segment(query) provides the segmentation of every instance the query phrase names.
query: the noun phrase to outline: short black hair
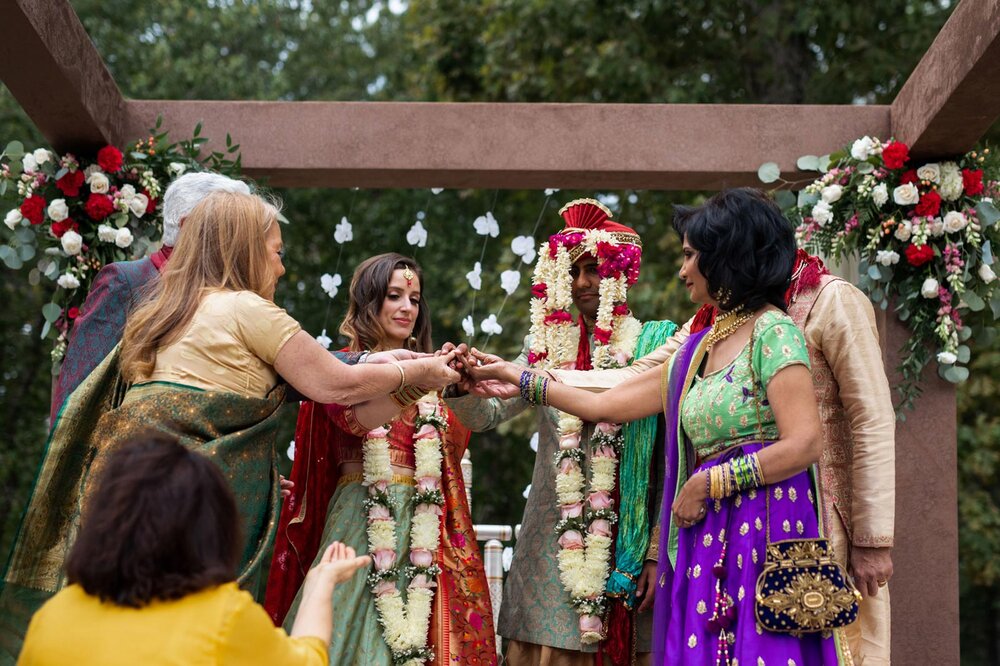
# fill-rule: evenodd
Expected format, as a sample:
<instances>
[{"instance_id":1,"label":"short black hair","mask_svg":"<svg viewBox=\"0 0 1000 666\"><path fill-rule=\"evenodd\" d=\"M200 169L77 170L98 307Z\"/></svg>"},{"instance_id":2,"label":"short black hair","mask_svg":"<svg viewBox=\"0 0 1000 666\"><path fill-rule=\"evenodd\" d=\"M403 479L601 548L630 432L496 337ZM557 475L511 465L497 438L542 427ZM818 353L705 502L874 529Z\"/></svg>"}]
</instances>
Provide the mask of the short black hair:
<instances>
[{"instance_id":1,"label":"short black hair","mask_svg":"<svg viewBox=\"0 0 1000 666\"><path fill-rule=\"evenodd\" d=\"M92 495L87 499L78 536L66 564L68 582L79 584L87 593L117 605L138 608L156 600L176 600L194 592L234 580L243 543L235 499L221 471L209 459L182 446L174 436L151 432L132 438L111 454Z\"/></svg>"},{"instance_id":2,"label":"short black hair","mask_svg":"<svg viewBox=\"0 0 1000 666\"><path fill-rule=\"evenodd\" d=\"M796 244L792 226L775 203L761 190L750 188L737 188L721 191L698 207L675 206L674 229L699 253L698 268L707 281L709 290L724 311L742 307L754 311L768 303L786 311L785 295L790 284L796 253Z\"/></svg>"}]
</instances>

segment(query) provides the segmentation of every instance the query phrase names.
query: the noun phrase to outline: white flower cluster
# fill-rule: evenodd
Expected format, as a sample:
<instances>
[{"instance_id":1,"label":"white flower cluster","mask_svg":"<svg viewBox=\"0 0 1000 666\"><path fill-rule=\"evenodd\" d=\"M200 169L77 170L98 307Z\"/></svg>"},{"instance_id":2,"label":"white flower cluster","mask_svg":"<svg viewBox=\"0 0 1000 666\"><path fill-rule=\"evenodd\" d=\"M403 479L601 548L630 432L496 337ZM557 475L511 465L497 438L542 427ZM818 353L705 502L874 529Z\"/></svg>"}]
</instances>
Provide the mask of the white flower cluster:
<instances>
[{"instance_id":1,"label":"white flower cluster","mask_svg":"<svg viewBox=\"0 0 1000 666\"><path fill-rule=\"evenodd\" d=\"M546 368L567 366L575 361L579 338L579 327L572 321L545 324L545 319L551 314L557 311L569 311L572 304L572 285L570 275L572 261L568 249L560 243L554 258L550 256L547 246L543 245L534 272L533 285L546 284L547 298L533 297L530 305L531 325L531 351L540 356L544 356L537 366Z\"/></svg>"}]
</instances>

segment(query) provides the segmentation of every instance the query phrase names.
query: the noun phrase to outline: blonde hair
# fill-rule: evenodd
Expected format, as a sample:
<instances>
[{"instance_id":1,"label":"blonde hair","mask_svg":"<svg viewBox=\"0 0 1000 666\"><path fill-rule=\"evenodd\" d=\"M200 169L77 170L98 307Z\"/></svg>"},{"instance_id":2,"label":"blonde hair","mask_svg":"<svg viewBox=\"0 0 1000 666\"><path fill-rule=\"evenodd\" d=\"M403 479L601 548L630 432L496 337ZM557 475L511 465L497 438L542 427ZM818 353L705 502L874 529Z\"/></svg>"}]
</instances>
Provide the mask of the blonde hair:
<instances>
[{"instance_id":1,"label":"blonde hair","mask_svg":"<svg viewBox=\"0 0 1000 666\"><path fill-rule=\"evenodd\" d=\"M154 369L157 350L176 341L194 316L206 291L214 289L254 292L267 299L272 299L276 279L269 265L265 236L278 217L278 206L253 195L218 190L206 196L185 218L184 230L150 298L128 317L121 345L120 366L125 381L133 382L150 375Z\"/></svg>"}]
</instances>

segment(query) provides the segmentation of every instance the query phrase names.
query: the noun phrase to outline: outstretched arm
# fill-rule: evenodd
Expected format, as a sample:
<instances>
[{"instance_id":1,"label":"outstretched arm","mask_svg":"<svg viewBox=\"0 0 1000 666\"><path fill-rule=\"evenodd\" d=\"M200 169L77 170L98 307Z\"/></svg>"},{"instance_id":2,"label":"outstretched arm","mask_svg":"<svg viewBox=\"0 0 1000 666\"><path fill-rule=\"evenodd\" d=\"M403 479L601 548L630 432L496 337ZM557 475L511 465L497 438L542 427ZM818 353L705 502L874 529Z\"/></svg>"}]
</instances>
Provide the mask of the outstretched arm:
<instances>
[{"instance_id":1,"label":"outstretched arm","mask_svg":"<svg viewBox=\"0 0 1000 666\"><path fill-rule=\"evenodd\" d=\"M549 380L547 388L547 404L591 422L613 422L618 423L632 421L659 413L661 408L660 379L665 366L658 366L650 369L600 394L563 385ZM473 349L472 356L480 365L474 367L470 359L468 372L476 381L487 380L500 380L518 386L522 372L531 370Z\"/></svg>"}]
</instances>

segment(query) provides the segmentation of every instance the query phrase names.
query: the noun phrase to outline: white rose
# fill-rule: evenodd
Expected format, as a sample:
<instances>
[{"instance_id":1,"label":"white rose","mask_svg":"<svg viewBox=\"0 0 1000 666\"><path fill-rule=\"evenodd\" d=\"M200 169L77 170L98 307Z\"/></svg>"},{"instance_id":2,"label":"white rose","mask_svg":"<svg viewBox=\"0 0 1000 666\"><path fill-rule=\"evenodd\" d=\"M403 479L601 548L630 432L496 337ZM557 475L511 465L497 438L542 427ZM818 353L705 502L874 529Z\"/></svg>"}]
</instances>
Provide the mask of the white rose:
<instances>
[{"instance_id":1,"label":"white rose","mask_svg":"<svg viewBox=\"0 0 1000 666\"><path fill-rule=\"evenodd\" d=\"M943 219L943 228L945 232L950 233L958 232L965 228L968 224L968 219L961 213L957 211L951 211L946 214Z\"/></svg>"},{"instance_id":2,"label":"white rose","mask_svg":"<svg viewBox=\"0 0 1000 666\"><path fill-rule=\"evenodd\" d=\"M955 353L944 351L946 352L940 352L937 356L937 360L939 364L945 365L949 365L953 364L957 361L957 357Z\"/></svg>"},{"instance_id":3,"label":"white rose","mask_svg":"<svg viewBox=\"0 0 1000 666\"><path fill-rule=\"evenodd\" d=\"M38 167L37 161L34 156L30 153L23 155L22 162L22 167L24 172L35 172Z\"/></svg>"},{"instance_id":4,"label":"white rose","mask_svg":"<svg viewBox=\"0 0 1000 666\"><path fill-rule=\"evenodd\" d=\"M833 214L829 204L825 201L819 201L813 208L811 214L812 218L821 226L824 226L828 223L833 220Z\"/></svg>"},{"instance_id":5,"label":"white rose","mask_svg":"<svg viewBox=\"0 0 1000 666\"><path fill-rule=\"evenodd\" d=\"M70 230L65 232L61 238L61 244L65 253L70 256L80 254L82 247L82 236L74 231Z\"/></svg>"},{"instance_id":6,"label":"white rose","mask_svg":"<svg viewBox=\"0 0 1000 666\"><path fill-rule=\"evenodd\" d=\"M115 243L119 248L126 248L130 246L134 239L132 234L128 227L124 227L116 230Z\"/></svg>"},{"instance_id":7,"label":"white rose","mask_svg":"<svg viewBox=\"0 0 1000 666\"><path fill-rule=\"evenodd\" d=\"M51 221L58 222L65 220L69 214L68 207L64 199L54 199L49 205L47 211Z\"/></svg>"},{"instance_id":8,"label":"white rose","mask_svg":"<svg viewBox=\"0 0 1000 666\"><path fill-rule=\"evenodd\" d=\"M936 237L941 237L944 233L944 223L940 217L935 217L930 221L929 225L929 229L931 236Z\"/></svg>"},{"instance_id":9,"label":"white rose","mask_svg":"<svg viewBox=\"0 0 1000 666\"><path fill-rule=\"evenodd\" d=\"M63 288L69 290L78 288L80 284L79 280L73 275L69 273L66 273L59 276L56 283Z\"/></svg>"},{"instance_id":10,"label":"white rose","mask_svg":"<svg viewBox=\"0 0 1000 666\"><path fill-rule=\"evenodd\" d=\"M137 192L129 202L129 207L134 215L138 218L141 218L146 212L149 201L146 195Z\"/></svg>"},{"instance_id":11,"label":"white rose","mask_svg":"<svg viewBox=\"0 0 1000 666\"><path fill-rule=\"evenodd\" d=\"M963 194L964 186L961 171L956 163L952 162L943 162L941 166L940 186L938 192L944 200L951 201L957 200Z\"/></svg>"},{"instance_id":12,"label":"white rose","mask_svg":"<svg viewBox=\"0 0 1000 666\"><path fill-rule=\"evenodd\" d=\"M882 207L888 200L887 186L883 183L881 183L872 189L872 198L877 207Z\"/></svg>"},{"instance_id":13,"label":"white rose","mask_svg":"<svg viewBox=\"0 0 1000 666\"><path fill-rule=\"evenodd\" d=\"M996 276L994 272L989 265L985 264L981 264L979 268L978 273L980 277L984 282L988 284L995 280Z\"/></svg>"},{"instance_id":14,"label":"white rose","mask_svg":"<svg viewBox=\"0 0 1000 666\"><path fill-rule=\"evenodd\" d=\"M885 266L889 266L898 263L900 257L898 253L888 250L882 250L876 252L876 262Z\"/></svg>"},{"instance_id":15,"label":"white rose","mask_svg":"<svg viewBox=\"0 0 1000 666\"><path fill-rule=\"evenodd\" d=\"M927 278L923 283L920 290L922 296L929 299L938 297L939 293L939 284L937 280L933 278Z\"/></svg>"},{"instance_id":16,"label":"white rose","mask_svg":"<svg viewBox=\"0 0 1000 666\"><path fill-rule=\"evenodd\" d=\"M920 180L932 182L936 184L940 182L941 172L940 164L934 163L928 163L917 169L917 175Z\"/></svg>"},{"instance_id":17,"label":"white rose","mask_svg":"<svg viewBox=\"0 0 1000 666\"><path fill-rule=\"evenodd\" d=\"M102 168L97 164L92 164L84 170L85 181L89 183L91 176L95 173L100 173Z\"/></svg>"},{"instance_id":18,"label":"white rose","mask_svg":"<svg viewBox=\"0 0 1000 666\"><path fill-rule=\"evenodd\" d=\"M822 189L821 193L821 197L824 202L831 204L839 200L842 195L842 187L837 184L832 184Z\"/></svg>"},{"instance_id":19,"label":"white rose","mask_svg":"<svg viewBox=\"0 0 1000 666\"><path fill-rule=\"evenodd\" d=\"M919 192L916 186L912 183L909 183L896 187L893 192L893 198L895 202L900 205L915 205L919 200Z\"/></svg>"},{"instance_id":20,"label":"white rose","mask_svg":"<svg viewBox=\"0 0 1000 666\"><path fill-rule=\"evenodd\" d=\"M898 240L905 242L909 240L912 234L912 226L908 221L904 221L898 225L894 235Z\"/></svg>"},{"instance_id":21,"label":"white rose","mask_svg":"<svg viewBox=\"0 0 1000 666\"><path fill-rule=\"evenodd\" d=\"M176 177L184 174L187 168L185 164L177 162L171 162L168 166L168 172L172 174Z\"/></svg>"},{"instance_id":22,"label":"white rose","mask_svg":"<svg viewBox=\"0 0 1000 666\"><path fill-rule=\"evenodd\" d=\"M103 242L114 242L116 238L117 229L108 225L101 224L97 230L99 240Z\"/></svg>"},{"instance_id":23,"label":"white rose","mask_svg":"<svg viewBox=\"0 0 1000 666\"><path fill-rule=\"evenodd\" d=\"M4 222L9 229L13 230L23 221L23 217L18 209L12 209L5 215Z\"/></svg>"},{"instance_id":24,"label":"white rose","mask_svg":"<svg viewBox=\"0 0 1000 666\"><path fill-rule=\"evenodd\" d=\"M874 143L870 137L866 136L853 142L851 149L851 156L857 160L867 160L870 156L874 147Z\"/></svg>"},{"instance_id":25,"label":"white rose","mask_svg":"<svg viewBox=\"0 0 1000 666\"><path fill-rule=\"evenodd\" d=\"M87 183L93 193L105 194L109 191L110 185L110 181L104 173L99 171L94 171L87 179Z\"/></svg>"},{"instance_id":26,"label":"white rose","mask_svg":"<svg viewBox=\"0 0 1000 666\"><path fill-rule=\"evenodd\" d=\"M52 157L51 152L43 148L39 148L34 151L33 156L35 161L39 166L49 161Z\"/></svg>"},{"instance_id":27,"label":"white rose","mask_svg":"<svg viewBox=\"0 0 1000 666\"><path fill-rule=\"evenodd\" d=\"M130 184L126 184L119 189L119 197L125 201L130 203L132 199L136 196L136 191L134 187Z\"/></svg>"}]
</instances>

